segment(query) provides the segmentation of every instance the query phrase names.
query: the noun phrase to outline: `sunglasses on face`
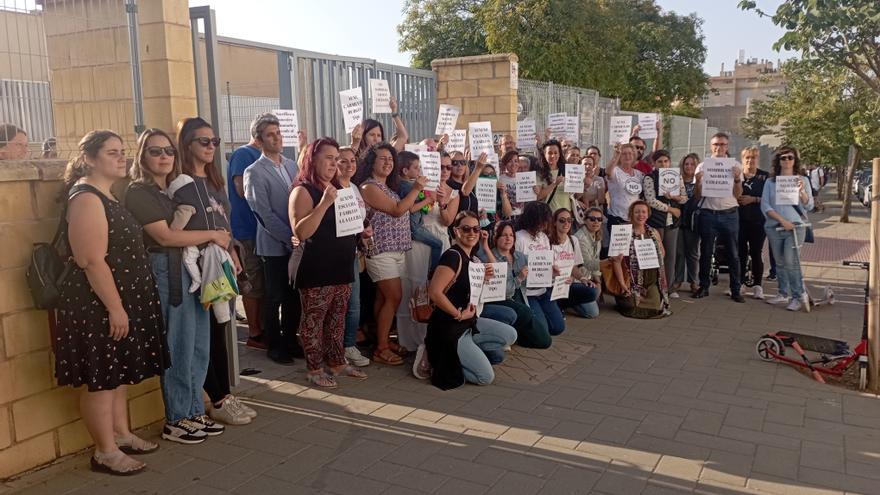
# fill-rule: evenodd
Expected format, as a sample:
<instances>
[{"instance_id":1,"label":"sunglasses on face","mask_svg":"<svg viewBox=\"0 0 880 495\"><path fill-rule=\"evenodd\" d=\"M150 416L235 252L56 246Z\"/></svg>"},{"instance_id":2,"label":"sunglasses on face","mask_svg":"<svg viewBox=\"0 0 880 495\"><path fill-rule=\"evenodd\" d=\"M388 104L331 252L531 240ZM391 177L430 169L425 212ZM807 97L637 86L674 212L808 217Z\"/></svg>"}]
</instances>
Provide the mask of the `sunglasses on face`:
<instances>
[{"instance_id":1,"label":"sunglasses on face","mask_svg":"<svg viewBox=\"0 0 880 495\"><path fill-rule=\"evenodd\" d=\"M212 138L204 137L194 138L193 142L198 142L202 147L207 147L212 144L214 147L218 147L221 143L221 139L217 137Z\"/></svg>"},{"instance_id":2,"label":"sunglasses on face","mask_svg":"<svg viewBox=\"0 0 880 495\"><path fill-rule=\"evenodd\" d=\"M795 156L791 154L785 154L787 155L782 155L779 157L780 161L791 161L795 160Z\"/></svg>"},{"instance_id":3,"label":"sunglasses on face","mask_svg":"<svg viewBox=\"0 0 880 495\"><path fill-rule=\"evenodd\" d=\"M147 153L152 157L158 157L164 154L170 157L174 157L176 154L176 149L171 146L164 147L152 146L146 149Z\"/></svg>"},{"instance_id":4,"label":"sunglasses on face","mask_svg":"<svg viewBox=\"0 0 880 495\"><path fill-rule=\"evenodd\" d=\"M464 234L478 234L481 230L479 226L472 226L462 225L458 227L457 228Z\"/></svg>"},{"instance_id":5,"label":"sunglasses on face","mask_svg":"<svg viewBox=\"0 0 880 495\"><path fill-rule=\"evenodd\" d=\"M642 151L646 149L645 146L635 146L635 149L640 150Z\"/></svg>"},{"instance_id":6,"label":"sunglasses on face","mask_svg":"<svg viewBox=\"0 0 880 495\"><path fill-rule=\"evenodd\" d=\"M448 165L445 165L441 166L441 169L446 171L450 171L452 168L452 166Z\"/></svg>"},{"instance_id":7,"label":"sunglasses on face","mask_svg":"<svg viewBox=\"0 0 880 495\"><path fill-rule=\"evenodd\" d=\"M569 224L573 221L569 218L558 218L557 221L559 223L565 224Z\"/></svg>"},{"instance_id":8,"label":"sunglasses on face","mask_svg":"<svg viewBox=\"0 0 880 495\"><path fill-rule=\"evenodd\" d=\"M453 160L452 163L453 166L465 166L467 163L467 161L465 160Z\"/></svg>"},{"instance_id":9,"label":"sunglasses on face","mask_svg":"<svg viewBox=\"0 0 880 495\"><path fill-rule=\"evenodd\" d=\"M598 217L588 216L587 219L588 221L595 222L600 222L602 221L602 217Z\"/></svg>"}]
</instances>

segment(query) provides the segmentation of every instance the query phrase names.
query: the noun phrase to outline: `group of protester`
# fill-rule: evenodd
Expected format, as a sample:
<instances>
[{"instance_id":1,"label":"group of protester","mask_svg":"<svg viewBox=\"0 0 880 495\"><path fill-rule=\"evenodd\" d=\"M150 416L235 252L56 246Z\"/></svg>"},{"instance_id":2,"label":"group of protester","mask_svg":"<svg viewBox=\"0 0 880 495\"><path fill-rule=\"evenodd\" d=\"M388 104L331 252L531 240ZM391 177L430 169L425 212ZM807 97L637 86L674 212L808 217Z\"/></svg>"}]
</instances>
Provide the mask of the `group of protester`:
<instances>
[{"instance_id":1,"label":"group of protester","mask_svg":"<svg viewBox=\"0 0 880 495\"><path fill-rule=\"evenodd\" d=\"M404 150L409 136L392 99L394 133L389 141L380 122L367 119L353 131L350 147L325 136L311 142L300 131L297 161L282 154L285 145L278 119L268 112L253 119L250 142L231 153L226 183L214 163L221 141L210 124L199 117L181 119L175 137L157 128L142 132L131 165L127 166L122 137L109 130L91 131L79 143L78 156L68 164L61 199L72 270L63 282L56 341L56 375L60 385L88 386L80 401L83 419L97 446L91 467L114 475L140 472L146 464L130 456L152 452L160 446L133 434L128 428L126 386L160 375L166 415L162 438L191 445L224 432L225 425L249 424L258 414L231 394L225 332L231 302L206 304L202 293L212 282L218 256L234 268L248 324L248 347L266 350L268 358L285 366L304 356L310 385L334 389L342 378L367 379L362 367L374 362L398 366L414 351L413 375L445 390L469 383L488 385L512 344L545 350L566 328L566 314L582 318L597 317L604 294L610 294L622 315L637 318L665 317L686 280L695 299L708 295L716 237L728 248L731 299L744 303L740 288L748 252L755 298L763 298L761 248L768 236L779 278L779 294L769 301L797 309L803 289L793 229L801 229L813 201L801 181L800 206L778 205L775 200L775 177L797 174L801 163L795 149L783 146L774 155L771 175L757 169L757 149L747 148L731 171L734 186L729 198L701 197L701 159L692 153L681 160L679 194L660 194L659 170L673 166L669 152L658 148L645 157L645 142L636 135L618 147L604 168L600 150L592 145L583 156L576 146L548 135L534 155L517 150L511 135L500 139L498 169L488 163L488 156L446 151L447 135L420 144L441 154L441 181L436 190L427 190L417 154ZM486 303L471 298L470 265L484 263L484 283L495 278L494 263L506 263L505 299ZM568 296L554 299L551 288L529 284L529 257L537 251L552 252L552 275L565 277ZM336 197L343 193L355 196L365 222L363 232L337 236ZM475 188L479 178L497 179L497 203L494 214L479 208ZM626 223L633 225L628 250L608 258L609 228ZM535 201L517 200L516 173L536 171ZM425 290L433 308L427 323L414 320L409 296ZM564 192L566 165L584 164L584 193ZM635 242L651 240L660 266L641 268ZM712 157L727 157L728 137L720 132L711 138ZM130 181L123 195L114 195L113 184L127 177ZM359 350L372 343L371 358Z\"/></svg>"}]
</instances>

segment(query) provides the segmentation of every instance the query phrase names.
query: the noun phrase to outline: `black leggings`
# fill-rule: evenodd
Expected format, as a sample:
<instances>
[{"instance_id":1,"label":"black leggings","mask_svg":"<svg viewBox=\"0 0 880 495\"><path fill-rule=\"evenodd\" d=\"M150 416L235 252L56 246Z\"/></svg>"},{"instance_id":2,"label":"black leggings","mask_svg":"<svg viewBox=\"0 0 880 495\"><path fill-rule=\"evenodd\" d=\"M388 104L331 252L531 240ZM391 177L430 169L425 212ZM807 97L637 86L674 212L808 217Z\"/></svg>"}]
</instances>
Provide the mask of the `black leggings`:
<instances>
[{"instance_id":1,"label":"black leggings","mask_svg":"<svg viewBox=\"0 0 880 495\"><path fill-rule=\"evenodd\" d=\"M741 222L739 233L739 245L741 276L745 277L748 259L751 258L751 278L754 285L761 285L763 278L763 271L764 267L762 257L763 246L765 241L766 235L763 224L749 223Z\"/></svg>"},{"instance_id":2,"label":"black leggings","mask_svg":"<svg viewBox=\"0 0 880 495\"><path fill-rule=\"evenodd\" d=\"M205 377L204 389L209 396L211 401L216 404L230 394L230 387L228 357L226 342L227 323L218 323L214 316L213 312L209 308L210 318L210 355L206 378Z\"/></svg>"}]
</instances>

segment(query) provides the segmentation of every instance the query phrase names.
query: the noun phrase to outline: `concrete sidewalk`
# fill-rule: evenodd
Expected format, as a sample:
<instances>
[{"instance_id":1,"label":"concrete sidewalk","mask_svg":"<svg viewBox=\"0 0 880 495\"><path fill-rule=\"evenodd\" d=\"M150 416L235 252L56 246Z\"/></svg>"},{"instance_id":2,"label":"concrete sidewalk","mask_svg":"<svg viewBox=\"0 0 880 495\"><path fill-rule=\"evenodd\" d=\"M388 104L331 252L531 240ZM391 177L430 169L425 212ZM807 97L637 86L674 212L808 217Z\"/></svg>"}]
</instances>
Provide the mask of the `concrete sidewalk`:
<instances>
[{"instance_id":1,"label":"concrete sidewalk","mask_svg":"<svg viewBox=\"0 0 880 495\"><path fill-rule=\"evenodd\" d=\"M835 224L836 203L829 200L827 214L811 215L818 243L803 252L809 286L833 285L840 302L808 313L791 313L749 298L743 306L723 297L723 286L713 287L711 297L697 301L686 298L673 301L674 316L658 321L627 320L606 306L596 321L567 317L568 329L548 351L515 349L498 371L497 383L487 387L466 386L446 393L412 377L407 368L369 366L366 382L345 381L332 393L307 387L301 360L294 368L274 366L260 354L240 346L242 366L263 369L261 374L244 378L237 393L258 410L261 416L246 427L230 427L225 434L193 447L162 442L161 451L149 457L149 472L130 478L111 478L89 472L87 452L5 484L0 493L59 494L163 494L290 493L385 494L426 493L464 495L469 494L597 493L618 494L704 493L715 494L766 493L880 493L880 399L816 382L790 368L758 361L753 350L757 337L770 330L789 329L856 342L862 326L861 301L865 272L838 266L842 257L865 255L868 215L861 206L854 206L853 224ZM776 287L764 284L770 295Z\"/></svg>"}]
</instances>

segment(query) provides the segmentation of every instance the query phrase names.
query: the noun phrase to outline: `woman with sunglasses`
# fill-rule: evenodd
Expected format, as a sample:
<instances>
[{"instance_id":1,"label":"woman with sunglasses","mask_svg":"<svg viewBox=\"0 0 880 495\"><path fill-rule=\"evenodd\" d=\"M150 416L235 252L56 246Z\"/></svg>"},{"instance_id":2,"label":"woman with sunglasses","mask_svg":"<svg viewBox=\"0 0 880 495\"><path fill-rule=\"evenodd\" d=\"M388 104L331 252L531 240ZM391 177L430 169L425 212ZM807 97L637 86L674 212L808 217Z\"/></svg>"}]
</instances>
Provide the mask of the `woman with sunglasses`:
<instances>
[{"instance_id":1,"label":"woman with sunglasses","mask_svg":"<svg viewBox=\"0 0 880 495\"><path fill-rule=\"evenodd\" d=\"M808 223L806 212L814 208L808 180L803 174L799 157L796 148L783 146L775 152L772 162L772 169L769 180L765 182L763 193L761 197L761 210L766 218L764 226L771 250L775 258L778 281L778 294L766 301L770 304L780 304L788 302L786 309L790 311L798 311L803 308L809 311L808 297L804 290L802 273L800 263L800 247L804 241L807 229L804 224ZM777 179L789 176L798 176L797 205L782 204L778 201Z\"/></svg>"},{"instance_id":2,"label":"woman with sunglasses","mask_svg":"<svg viewBox=\"0 0 880 495\"><path fill-rule=\"evenodd\" d=\"M390 340L391 327L402 298L402 278L405 268L405 252L410 250L412 246L409 218L409 213L427 182L423 175L416 179L411 191L403 199L399 195L400 172L395 148L389 143L379 143L368 150L353 180L360 187L362 196L367 206L367 221L373 228L372 245L367 253L366 268L372 281L376 283L378 289L374 306L377 330L377 343L372 359L379 363L394 366L403 364L402 357L409 351Z\"/></svg>"},{"instance_id":3,"label":"woman with sunglasses","mask_svg":"<svg viewBox=\"0 0 880 495\"><path fill-rule=\"evenodd\" d=\"M611 258L614 277L619 281L629 281L624 293L616 296L617 309L623 316L641 319L660 318L670 315L665 274L663 263L664 256L662 242L655 230L646 223L651 213L649 205L640 199L630 204L628 216L632 225L632 237L627 255L621 254ZM642 268L636 252L635 240L651 240L656 251L659 268Z\"/></svg>"},{"instance_id":4,"label":"woman with sunglasses","mask_svg":"<svg viewBox=\"0 0 880 495\"><path fill-rule=\"evenodd\" d=\"M477 181L483 168L487 164L488 156L484 153L481 154L472 171L468 169L470 151L468 150L465 155L457 151L453 153L451 162L452 168L450 178L445 182L453 191L452 196L460 196L457 213L464 211L471 211L476 214L479 214L478 201L475 190Z\"/></svg>"},{"instance_id":5,"label":"woman with sunglasses","mask_svg":"<svg viewBox=\"0 0 880 495\"><path fill-rule=\"evenodd\" d=\"M552 250L548 234L553 222L552 212L546 202L534 201L526 204L522 215L518 218L515 245L515 250L528 255L535 251L548 251ZM527 287L526 292L529 305L534 313L534 317L547 327L550 335L555 336L564 332L565 324L563 315L556 302L550 300L551 291L544 287ZM554 266L554 276L558 273L558 269Z\"/></svg>"},{"instance_id":6,"label":"woman with sunglasses","mask_svg":"<svg viewBox=\"0 0 880 495\"><path fill-rule=\"evenodd\" d=\"M600 266L600 255L602 247L603 228L602 230L603 214L601 208L593 206L589 208L586 213L584 219L585 221L583 226L575 232L574 237L577 238L580 249L583 262L583 270L585 273L585 277L589 277L593 284L601 294L602 281ZM596 310L598 310L598 295L597 297Z\"/></svg>"},{"instance_id":7,"label":"woman with sunglasses","mask_svg":"<svg viewBox=\"0 0 880 495\"><path fill-rule=\"evenodd\" d=\"M568 297L556 301L562 311L571 308L578 316L585 318L594 318L598 316L599 310L597 301L599 290L588 274L583 269L584 262L578 239L570 234L573 218L571 212L565 208L560 208L553 213L553 225L550 229L549 237L554 256L554 265L563 271L569 271L571 283Z\"/></svg>"},{"instance_id":8,"label":"woman with sunglasses","mask_svg":"<svg viewBox=\"0 0 880 495\"><path fill-rule=\"evenodd\" d=\"M181 247L213 242L225 248L230 244L230 232L223 230L172 230L170 226L174 217L175 203L164 192L172 180L182 173L176 150L170 137L163 131L149 128L139 137L137 154L132 164L130 173L132 180L126 191L125 206L143 227L144 244L149 255L153 274L157 284L167 335L168 347L172 364L165 374L161 383L166 417L162 437L173 442L192 444L203 442L209 434L216 435L223 431L221 425L207 428L203 396L211 348L211 326L208 311L201 305L199 293L191 294L187 290L192 280L182 264ZM240 416L237 400L230 396L221 406L235 416Z\"/></svg>"},{"instance_id":9,"label":"woman with sunglasses","mask_svg":"<svg viewBox=\"0 0 880 495\"><path fill-rule=\"evenodd\" d=\"M481 237L481 230L477 215L469 210L457 214L452 226L455 237L455 244L443 254L429 285L429 296L435 307L428 324L425 342L428 359L433 369L431 376L432 384L441 389L446 390L458 387L466 381L479 385L489 385L494 379L494 372L488 355L500 353L516 340L516 331L510 326L490 319L480 318L478 323L476 315L477 309L470 301L470 287L469 266L471 262L480 262L474 256ZM491 269L487 267L484 281L492 277Z\"/></svg>"}]
</instances>

